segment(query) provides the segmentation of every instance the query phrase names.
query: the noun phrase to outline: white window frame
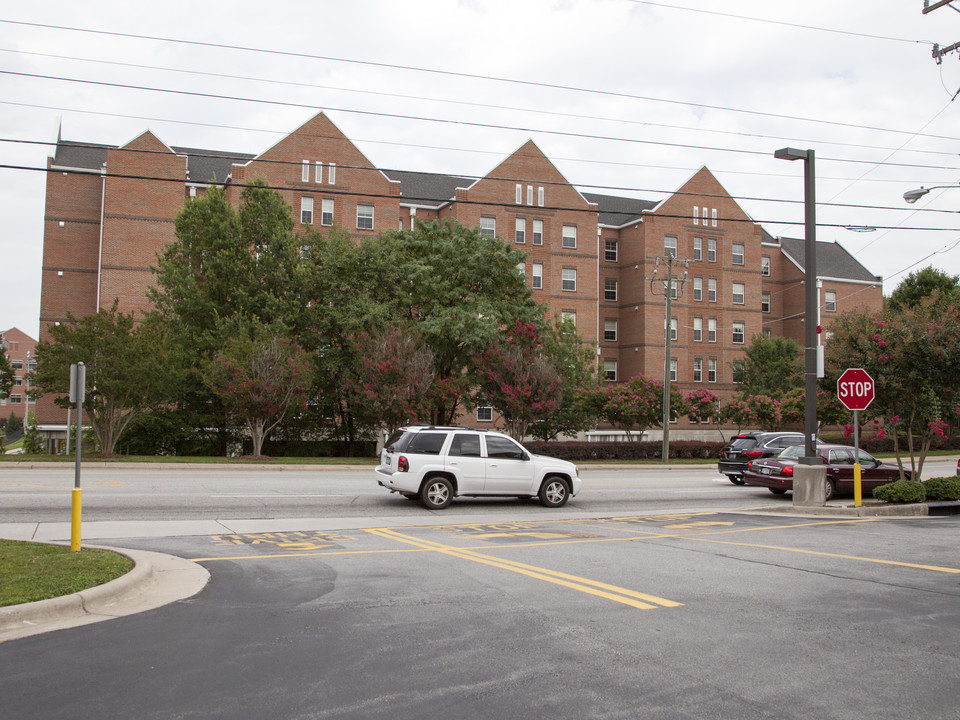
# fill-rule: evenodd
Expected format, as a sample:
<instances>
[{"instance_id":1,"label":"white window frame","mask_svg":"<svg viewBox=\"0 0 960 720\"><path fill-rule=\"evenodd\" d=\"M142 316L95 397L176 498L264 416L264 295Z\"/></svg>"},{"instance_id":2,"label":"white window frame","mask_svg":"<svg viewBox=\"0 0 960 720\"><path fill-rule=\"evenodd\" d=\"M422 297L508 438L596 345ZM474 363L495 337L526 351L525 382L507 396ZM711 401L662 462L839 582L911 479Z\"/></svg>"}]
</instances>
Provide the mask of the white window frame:
<instances>
[{"instance_id":1,"label":"white window frame","mask_svg":"<svg viewBox=\"0 0 960 720\"><path fill-rule=\"evenodd\" d=\"M358 203L357 208L357 228L371 230L374 228L374 214L375 210L373 204L363 203ZM360 210L364 208L369 208L369 214ZM367 226L367 222L369 222L369 226Z\"/></svg>"},{"instance_id":2,"label":"white window frame","mask_svg":"<svg viewBox=\"0 0 960 720\"><path fill-rule=\"evenodd\" d=\"M678 358L671 358L670 363L670 382L677 382L678 378L679 367ZM674 422L676 420L671 420Z\"/></svg>"},{"instance_id":3,"label":"white window frame","mask_svg":"<svg viewBox=\"0 0 960 720\"><path fill-rule=\"evenodd\" d=\"M771 274L771 257L767 255L761 256L761 275L769 277Z\"/></svg>"},{"instance_id":4,"label":"white window frame","mask_svg":"<svg viewBox=\"0 0 960 720\"><path fill-rule=\"evenodd\" d=\"M304 182L308 182L310 177L310 160L302 160L301 173L301 180Z\"/></svg>"},{"instance_id":5,"label":"white window frame","mask_svg":"<svg viewBox=\"0 0 960 720\"><path fill-rule=\"evenodd\" d=\"M533 230L532 245L543 245L543 219L533 219Z\"/></svg>"},{"instance_id":6,"label":"white window frame","mask_svg":"<svg viewBox=\"0 0 960 720\"><path fill-rule=\"evenodd\" d=\"M481 216L480 221L480 232L481 236L490 237L496 237L496 217L492 216Z\"/></svg>"},{"instance_id":7,"label":"white window frame","mask_svg":"<svg viewBox=\"0 0 960 720\"><path fill-rule=\"evenodd\" d=\"M532 289L542 289L543 283L543 264L536 262L532 264Z\"/></svg>"},{"instance_id":8,"label":"white window frame","mask_svg":"<svg viewBox=\"0 0 960 720\"><path fill-rule=\"evenodd\" d=\"M734 321L731 326L732 336L732 343L738 345L745 344L745 334L746 330L744 321Z\"/></svg>"},{"instance_id":9,"label":"white window frame","mask_svg":"<svg viewBox=\"0 0 960 720\"><path fill-rule=\"evenodd\" d=\"M577 249L577 225L564 224L562 227L562 239L561 246L565 249Z\"/></svg>"},{"instance_id":10,"label":"white window frame","mask_svg":"<svg viewBox=\"0 0 960 720\"><path fill-rule=\"evenodd\" d=\"M693 362L693 382L702 382L702 357L694 357Z\"/></svg>"},{"instance_id":11,"label":"white window frame","mask_svg":"<svg viewBox=\"0 0 960 720\"><path fill-rule=\"evenodd\" d=\"M824 295L825 309L826 312L837 312L837 295L836 291L825 291Z\"/></svg>"},{"instance_id":12,"label":"white window frame","mask_svg":"<svg viewBox=\"0 0 960 720\"><path fill-rule=\"evenodd\" d=\"M525 244L526 226L526 219L519 217L515 219L515 244Z\"/></svg>"},{"instance_id":13,"label":"white window frame","mask_svg":"<svg viewBox=\"0 0 960 720\"><path fill-rule=\"evenodd\" d=\"M321 226L332 226L334 221L334 200L330 198L323 198L321 201Z\"/></svg>"},{"instance_id":14,"label":"white window frame","mask_svg":"<svg viewBox=\"0 0 960 720\"><path fill-rule=\"evenodd\" d=\"M328 184L333 185L336 183L336 171L337 167L335 163L328 163Z\"/></svg>"},{"instance_id":15,"label":"white window frame","mask_svg":"<svg viewBox=\"0 0 960 720\"><path fill-rule=\"evenodd\" d=\"M712 227L718 227L718 210L714 208L711 211L711 221Z\"/></svg>"},{"instance_id":16,"label":"white window frame","mask_svg":"<svg viewBox=\"0 0 960 720\"><path fill-rule=\"evenodd\" d=\"M518 183L516 185L516 195L515 204L520 205L522 204L522 200L523 190L522 184Z\"/></svg>"},{"instance_id":17,"label":"white window frame","mask_svg":"<svg viewBox=\"0 0 960 720\"><path fill-rule=\"evenodd\" d=\"M619 295L618 280L611 278L605 278L604 283L604 301L609 302L617 302Z\"/></svg>"},{"instance_id":18,"label":"white window frame","mask_svg":"<svg viewBox=\"0 0 960 720\"><path fill-rule=\"evenodd\" d=\"M717 343L717 318L708 318L707 327L708 325L707 334L707 338L709 343Z\"/></svg>"},{"instance_id":19,"label":"white window frame","mask_svg":"<svg viewBox=\"0 0 960 720\"><path fill-rule=\"evenodd\" d=\"M614 319L604 319L604 342L617 342L618 338L618 320Z\"/></svg>"},{"instance_id":20,"label":"white window frame","mask_svg":"<svg viewBox=\"0 0 960 720\"><path fill-rule=\"evenodd\" d=\"M322 183L323 166L323 162L319 161L316 161L314 171L314 183Z\"/></svg>"},{"instance_id":21,"label":"white window frame","mask_svg":"<svg viewBox=\"0 0 960 720\"><path fill-rule=\"evenodd\" d=\"M771 294L768 290L767 292L762 292L761 297L761 311L765 313L771 313Z\"/></svg>"},{"instance_id":22,"label":"white window frame","mask_svg":"<svg viewBox=\"0 0 960 720\"><path fill-rule=\"evenodd\" d=\"M693 224L695 225L699 225L699 207L697 206L693 206Z\"/></svg>"},{"instance_id":23,"label":"white window frame","mask_svg":"<svg viewBox=\"0 0 960 720\"><path fill-rule=\"evenodd\" d=\"M677 251L678 239L674 236L664 236L664 256L671 256L675 259L677 256Z\"/></svg>"},{"instance_id":24,"label":"white window frame","mask_svg":"<svg viewBox=\"0 0 960 720\"><path fill-rule=\"evenodd\" d=\"M745 264L745 247L743 243L731 243L732 257L732 264L742 266Z\"/></svg>"},{"instance_id":25,"label":"white window frame","mask_svg":"<svg viewBox=\"0 0 960 720\"><path fill-rule=\"evenodd\" d=\"M561 271L561 289L565 292L576 292L577 278L577 272L576 268L563 267Z\"/></svg>"},{"instance_id":26,"label":"white window frame","mask_svg":"<svg viewBox=\"0 0 960 720\"><path fill-rule=\"evenodd\" d=\"M604 238L604 259L606 262L615 263L618 261L618 243L616 239L608 238Z\"/></svg>"},{"instance_id":27,"label":"white window frame","mask_svg":"<svg viewBox=\"0 0 960 720\"><path fill-rule=\"evenodd\" d=\"M544 187L540 186L542 187L538 187L538 207L544 207L545 203L545 192Z\"/></svg>"},{"instance_id":28,"label":"white window frame","mask_svg":"<svg viewBox=\"0 0 960 720\"><path fill-rule=\"evenodd\" d=\"M577 315L576 311L572 310L561 310L561 322L567 322L571 323L575 328L577 324Z\"/></svg>"},{"instance_id":29,"label":"white window frame","mask_svg":"<svg viewBox=\"0 0 960 720\"><path fill-rule=\"evenodd\" d=\"M702 342L702 317L697 316L693 318L693 342Z\"/></svg>"},{"instance_id":30,"label":"white window frame","mask_svg":"<svg viewBox=\"0 0 960 720\"><path fill-rule=\"evenodd\" d=\"M693 301L702 301L703 297L703 280L702 276L695 276L693 280Z\"/></svg>"},{"instance_id":31,"label":"white window frame","mask_svg":"<svg viewBox=\"0 0 960 720\"><path fill-rule=\"evenodd\" d=\"M533 206L533 186L528 184L527 189L527 206Z\"/></svg>"},{"instance_id":32,"label":"white window frame","mask_svg":"<svg viewBox=\"0 0 960 720\"><path fill-rule=\"evenodd\" d=\"M707 261L713 263L717 262L717 238L708 238L707 244L708 248L707 253Z\"/></svg>"},{"instance_id":33,"label":"white window frame","mask_svg":"<svg viewBox=\"0 0 960 720\"><path fill-rule=\"evenodd\" d=\"M670 327L671 341L676 341L678 338L678 321L676 317L671 317L670 322Z\"/></svg>"},{"instance_id":34,"label":"white window frame","mask_svg":"<svg viewBox=\"0 0 960 720\"><path fill-rule=\"evenodd\" d=\"M717 382L717 358L708 358L708 382L713 383Z\"/></svg>"},{"instance_id":35,"label":"white window frame","mask_svg":"<svg viewBox=\"0 0 960 720\"><path fill-rule=\"evenodd\" d=\"M314 202L312 197L305 196L301 198L301 207L300 224L309 225L313 224L313 218Z\"/></svg>"},{"instance_id":36,"label":"white window frame","mask_svg":"<svg viewBox=\"0 0 960 720\"><path fill-rule=\"evenodd\" d=\"M476 406L477 422L493 422L493 410L492 406Z\"/></svg>"},{"instance_id":37,"label":"white window frame","mask_svg":"<svg viewBox=\"0 0 960 720\"><path fill-rule=\"evenodd\" d=\"M694 237L693 242L693 261L701 261L703 256L702 237Z\"/></svg>"},{"instance_id":38,"label":"white window frame","mask_svg":"<svg viewBox=\"0 0 960 720\"><path fill-rule=\"evenodd\" d=\"M708 280L707 298L708 302L717 303L717 279L714 277L709 277Z\"/></svg>"},{"instance_id":39,"label":"white window frame","mask_svg":"<svg viewBox=\"0 0 960 720\"><path fill-rule=\"evenodd\" d=\"M618 377L618 362L614 359L604 359L603 364L604 377L607 382L616 382Z\"/></svg>"}]
</instances>

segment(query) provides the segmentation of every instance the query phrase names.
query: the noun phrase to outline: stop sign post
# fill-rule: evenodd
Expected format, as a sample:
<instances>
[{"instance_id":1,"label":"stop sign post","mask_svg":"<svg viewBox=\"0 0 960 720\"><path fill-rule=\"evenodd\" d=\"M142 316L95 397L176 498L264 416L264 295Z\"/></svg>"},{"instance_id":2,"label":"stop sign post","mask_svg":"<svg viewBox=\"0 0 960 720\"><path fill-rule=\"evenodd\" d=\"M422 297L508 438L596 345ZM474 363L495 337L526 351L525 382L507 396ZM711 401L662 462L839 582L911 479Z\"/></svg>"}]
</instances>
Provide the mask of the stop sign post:
<instances>
[{"instance_id":1,"label":"stop sign post","mask_svg":"<svg viewBox=\"0 0 960 720\"><path fill-rule=\"evenodd\" d=\"M864 370L860 368L849 368L842 373L837 382L838 398L842 404L854 413L854 435L855 449L854 484L855 506L860 507L862 503L862 493L861 470L859 459L859 411L868 408L875 396L875 385L872 377Z\"/></svg>"}]
</instances>

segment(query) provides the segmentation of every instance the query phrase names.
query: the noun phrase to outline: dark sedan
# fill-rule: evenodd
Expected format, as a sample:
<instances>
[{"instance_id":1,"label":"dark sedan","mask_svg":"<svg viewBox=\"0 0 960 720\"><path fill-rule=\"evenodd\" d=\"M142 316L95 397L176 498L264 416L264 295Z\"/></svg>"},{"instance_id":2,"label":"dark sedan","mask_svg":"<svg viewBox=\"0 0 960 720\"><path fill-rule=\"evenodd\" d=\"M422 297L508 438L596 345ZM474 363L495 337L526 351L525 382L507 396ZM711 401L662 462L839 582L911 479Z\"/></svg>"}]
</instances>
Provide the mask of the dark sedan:
<instances>
[{"instance_id":1,"label":"dark sedan","mask_svg":"<svg viewBox=\"0 0 960 720\"><path fill-rule=\"evenodd\" d=\"M744 485L743 477L749 462L760 458L775 457L786 447L804 444L804 434L796 432L765 432L761 433L746 433L735 436L721 451L718 467L719 471L727 476L732 483L738 485Z\"/></svg>"},{"instance_id":2,"label":"dark sedan","mask_svg":"<svg viewBox=\"0 0 960 720\"><path fill-rule=\"evenodd\" d=\"M766 487L775 494L781 494L792 490L794 469L805 450L803 446L787 447L779 456L752 461L744 474L745 485ZM853 493L854 478L855 448L846 446L821 444L816 447L821 461L827 466L825 493L827 501L835 495ZM861 469L862 490L865 494L877 487L900 479L900 471L897 466L883 463L865 451L860 449L859 454ZM904 470L904 477L910 479L910 470Z\"/></svg>"}]
</instances>

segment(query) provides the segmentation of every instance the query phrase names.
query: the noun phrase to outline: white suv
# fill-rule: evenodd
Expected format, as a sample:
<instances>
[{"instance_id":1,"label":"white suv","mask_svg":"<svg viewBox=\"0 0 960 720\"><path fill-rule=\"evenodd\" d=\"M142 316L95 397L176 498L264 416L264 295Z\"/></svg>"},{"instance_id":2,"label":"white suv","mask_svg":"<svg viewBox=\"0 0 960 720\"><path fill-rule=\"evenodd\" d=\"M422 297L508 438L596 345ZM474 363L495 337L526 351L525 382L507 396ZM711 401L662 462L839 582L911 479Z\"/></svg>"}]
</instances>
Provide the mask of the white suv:
<instances>
[{"instance_id":1,"label":"white suv","mask_svg":"<svg viewBox=\"0 0 960 720\"><path fill-rule=\"evenodd\" d=\"M441 509L447 506L455 496L513 496L523 498L538 497L546 507L561 507L581 490L577 467L570 462L532 454L507 435L463 427L410 426L396 431L387 442L382 452L380 464L375 470L378 483L390 491L400 493L411 500L420 500L428 509Z\"/></svg>"}]
</instances>

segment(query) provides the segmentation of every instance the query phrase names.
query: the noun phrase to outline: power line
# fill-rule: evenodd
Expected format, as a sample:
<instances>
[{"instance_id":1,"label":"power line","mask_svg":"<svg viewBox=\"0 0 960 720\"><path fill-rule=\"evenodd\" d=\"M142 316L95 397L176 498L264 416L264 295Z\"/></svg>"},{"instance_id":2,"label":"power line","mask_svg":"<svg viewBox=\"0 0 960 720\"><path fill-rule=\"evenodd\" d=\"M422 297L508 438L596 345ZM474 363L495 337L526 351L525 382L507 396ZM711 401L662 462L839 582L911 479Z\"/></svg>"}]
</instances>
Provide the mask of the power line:
<instances>
[{"instance_id":1,"label":"power line","mask_svg":"<svg viewBox=\"0 0 960 720\"><path fill-rule=\"evenodd\" d=\"M668 147L769 157L770 152L648 140L567 131L547 130L521 126L512 126L474 121L445 119L343 108L327 108L342 113L472 127L554 135L564 137L619 142ZM37 79L42 79L115 88L136 90L193 97L308 109L316 111L321 109L311 104L237 96L118 83L0 70L0 74ZM923 169L956 170L955 167L924 165L912 163L885 163L889 167L903 167ZM876 164L869 161L840 158L820 157L820 161L860 164Z\"/></svg>"},{"instance_id":2,"label":"power line","mask_svg":"<svg viewBox=\"0 0 960 720\"><path fill-rule=\"evenodd\" d=\"M379 62L253 47L111 31L0 19L0 23L54 30L175 44L285 57L351 64L387 69L423 73L464 79L479 80L546 89L652 102L786 120L801 121L833 126L898 134L914 134L911 132L835 121L831 121L715 105L632 94L622 92L519 79ZM936 139L958 140L958 138L942 136L927 136Z\"/></svg>"}]
</instances>

